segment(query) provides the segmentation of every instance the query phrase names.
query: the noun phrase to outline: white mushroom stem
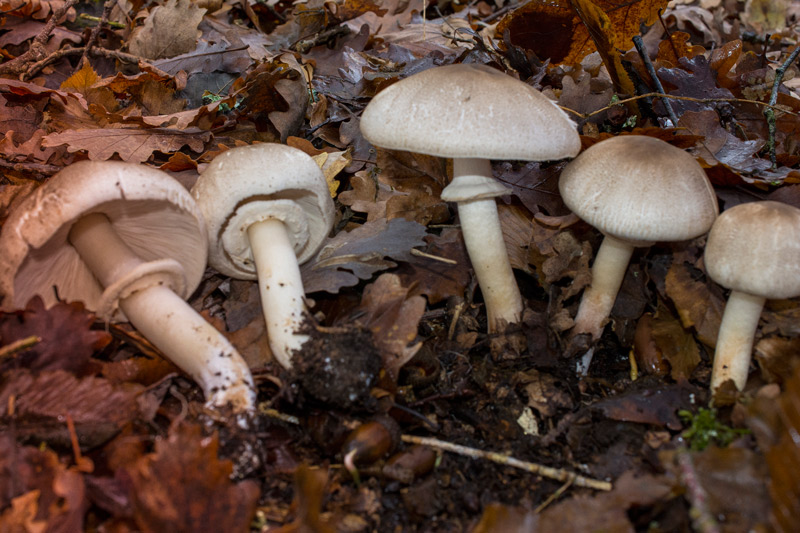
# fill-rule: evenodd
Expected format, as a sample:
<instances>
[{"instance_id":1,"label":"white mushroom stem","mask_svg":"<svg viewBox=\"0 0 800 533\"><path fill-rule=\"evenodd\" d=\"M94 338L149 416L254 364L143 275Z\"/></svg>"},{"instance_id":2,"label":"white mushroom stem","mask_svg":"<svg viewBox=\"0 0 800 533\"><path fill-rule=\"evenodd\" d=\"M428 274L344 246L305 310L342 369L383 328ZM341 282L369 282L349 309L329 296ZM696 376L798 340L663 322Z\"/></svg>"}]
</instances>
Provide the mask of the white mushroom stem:
<instances>
[{"instance_id":1,"label":"white mushroom stem","mask_svg":"<svg viewBox=\"0 0 800 533\"><path fill-rule=\"evenodd\" d=\"M255 389L249 369L240 355L227 339L167 286L155 284L133 292L119 301L119 305L133 325L174 363L193 378L202 387L208 404L214 406L229 406L238 412L255 410ZM78 220L70 230L69 240L93 274L104 287L109 287L127 273L145 263L122 241L105 215L89 214Z\"/></svg>"},{"instance_id":2,"label":"white mushroom stem","mask_svg":"<svg viewBox=\"0 0 800 533\"><path fill-rule=\"evenodd\" d=\"M593 339L599 338L602 332L604 324L612 309L626 272L634 247L631 243L606 235L597 253L592 268L592 284L584 292L578 312L575 319L573 334L590 334Z\"/></svg>"},{"instance_id":3,"label":"white mushroom stem","mask_svg":"<svg viewBox=\"0 0 800 533\"><path fill-rule=\"evenodd\" d=\"M765 302L765 298L733 290L730 295L725 308L718 335L711 379L711 389L713 393L725 380L732 379L738 390L743 390L747 380L755 335L761 313Z\"/></svg>"},{"instance_id":4,"label":"white mushroom stem","mask_svg":"<svg viewBox=\"0 0 800 533\"><path fill-rule=\"evenodd\" d=\"M293 245L283 222L276 219L269 219L251 224L247 231L253 256L255 261L263 312L266 321L270 347L273 354L281 365L288 369L292 367L291 361L293 352L299 349L308 339L308 335L298 333L302 325L306 311L303 286L298 263Z\"/></svg>"},{"instance_id":5,"label":"white mushroom stem","mask_svg":"<svg viewBox=\"0 0 800 533\"><path fill-rule=\"evenodd\" d=\"M487 312L489 333L496 331L500 321L508 323L516 323L520 320L523 308L523 302L509 261L498 214L495 198L491 197L471 200L458 201L457 205L462 232L468 254L481 289ZM463 176L476 175L492 177L491 161L485 159L463 158L453 159L454 182Z\"/></svg>"}]
</instances>

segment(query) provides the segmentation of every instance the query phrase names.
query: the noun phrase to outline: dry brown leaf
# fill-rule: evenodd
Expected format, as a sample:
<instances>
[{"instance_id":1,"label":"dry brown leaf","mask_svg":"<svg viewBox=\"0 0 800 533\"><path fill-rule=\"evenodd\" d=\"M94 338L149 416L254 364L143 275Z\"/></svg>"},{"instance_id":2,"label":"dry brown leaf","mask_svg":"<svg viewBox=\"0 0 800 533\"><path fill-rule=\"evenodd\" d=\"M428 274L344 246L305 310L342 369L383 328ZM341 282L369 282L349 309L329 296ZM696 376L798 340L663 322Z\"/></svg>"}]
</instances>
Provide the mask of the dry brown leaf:
<instances>
[{"instance_id":1,"label":"dry brown leaf","mask_svg":"<svg viewBox=\"0 0 800 533\"><path fill-rule=\"evenodd\" d=\"M551 417L555 415L558 409L571 409L575 406L571 397L565 389L562 382L554 376L532 369L525 372L517 372L512 379L512 383L522 388L527 396L527 404L538 412L544 417Z\"/></svg>"},{"instance_id":2,"label":"dry brown leaf","mask_svg":"<svg viewBox=\"0 0 800 533\"><path fill-rule=\"evenodd\" d=\"M231 482L232 463L227 460L219 460L217 456L219 443L216 434L206 438L198 425L176 424L171 427L167 438L156 441L155 452L140 459L128 470L133 488L131 496L136 523L144 532L160 532L191 533L207 530L211 524L215 530L233 533L249 531L250 522L255 512L259 491L257 484L253 481Z\"/></svg>"},{"instance_id":3,"label":"dry brown leaf","mask_svg":"<svg viewBox=\"0 0 800 533\"><path fill-rule=\"evenodd\" d=\"M82 68L78 70L61 84L60 89L67 92L76 92L82 94L88 103L99 105L111 112L115 111L118 107L118 103L112 91L105 87L97 87L100 78L88 61L83 64Z\"/></svg>"},{"instance_id":4,"label":"dry brown leaf","mask_svg":"<svg viewBox=\"0 0 800 533\"><path fill-rule=\"evenodd\" d=\"M185 131L179 131L163 128L142 129L132 128L106 128L104 129L70 130L50 134L44 137L43 145L49 147L67 145L69 152L87 151L91 160L107 160L118 154L123 161L135 163L142 163L148 160L155 150L168 155L179 150L185 145L195 152L201 152L211 137L209 133L192 127Z\"/></svg>"},{"instance_id":5,"label":"dry brown leaf","mask_svg":"<svg viewBox=\"0 0 800 533\"><path fill-rule=\"evenodd\" d=\"M685 328L694 328L700 341L707 346L715 347L725 301L717 293L711 291L708 284L694 279L688 267L684 264L676 261L671 266L666 277L666 293L674 304Z\"/></svg>"},{"instance_id":6,"label":"dry brown leaf","mask_svg":"<svg viewBox=\"0 0 800 533\"><path fill-rule=\"evenodd\" d=\"M692 335L685 330L679 321L675 319L670 311L661 303L658 310L653 318L644 318L637 324L635 350L641 368L647 372L659 375L665 375L668 371L672 378L677 381L688 380L694 370L701 361L699 349Z\"/></svg>"},{"instance_id":7,"label":"dry brown leaf","mask_svg":"<svg viewBox=\"0 0 800 533\"><path fill-rule=\"evenodd\" d=\"M800 365L796 365L792 377L788 379L779 400L779 410L782 426L777 443L766 452L766 461L770 471L769 492L772 498L772 507L770 519L771 524L778 533L789 533L795 530L800 518L800 484L796 473L800 470L800 445L796 437L800 432Z\"/></svg>"},{"instance_id":8,"label":"dry brown leaf","mask_svg":"<svg viewBox=\"0 0 800 533\"><path fill-rule=\"evenodd\" d=\"M472 277L471 266L460 229L447 228L439 235L427 235L424 240L430 244L425 252L436 257L456 262L454 264L423 256L415 256L400 266L397 271L406 286L413 286L412 294L426 295L430 305L443 301L452 296L462 296Z\"/></svg>"},{"instance_id":9,"label":"dry brown leaf","mask_svg":"<svg viewBox=\"0 0 800 533\"><path fill-rule=\"evenodd\" d=\"M401 367L411 359L421 347L422 343L411 344L417 337L418 325L426 306L425 298L421 296L410 296L410 287L404 287L398 275L386 273L380 276L371 284L364 288L362 299L358 310L365 314L358 321L372 332L376 345L381 352L384 367L395 379Z\"/></svg>"},{"instance_id":10,"label":"dry brown leaf","mask_svg":"<svg viewBox=\"0 0 800 533\"><path fill-rule=\"evenodd\" d=\"M144 24L134 30L128 42L129 49L132 54L149 59L169 58L195 50L197 41L201 34L197 28L206 10L199 7L190 0L169 0L163 5L157 6L151 11Z\"/></svg>"},{"instance_id":11,"label":"dry brown leaf","mask_svg":"<svg viewBox=\"0 0 800 533\"><path fill-rule=\"evenodd\" d=\"M532 275L533 271L528 261L529 253L529 245L533 236L533 218L526 209L513 205L506 205L499 203L497 209L508 257L512 267Z\"/></svg>"}]
</instances>

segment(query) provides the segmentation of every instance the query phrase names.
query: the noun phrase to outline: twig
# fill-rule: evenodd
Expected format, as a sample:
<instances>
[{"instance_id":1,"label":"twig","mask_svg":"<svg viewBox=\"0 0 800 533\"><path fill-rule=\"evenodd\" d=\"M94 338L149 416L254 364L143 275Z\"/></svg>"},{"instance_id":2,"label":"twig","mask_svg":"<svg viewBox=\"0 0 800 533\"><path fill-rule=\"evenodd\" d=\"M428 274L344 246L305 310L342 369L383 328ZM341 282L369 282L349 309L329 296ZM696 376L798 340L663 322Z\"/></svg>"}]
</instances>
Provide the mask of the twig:
<instances>
[{"instance_id":1,"label":"twig","mask_svg":"<svg viewBox=\"0 0 800 533\"><path fill-rule=\"evenodd\" d=\"M23 80L34 76L48 65L64 57L70 56L81 55L84 53L85 47L78 47L74 48L65 48L57 51L30 66L23 76ZM156 68L151 65L138 56L133 55L118 51L103 48L93 47L89 53L93 55L119 60L125 62L137 64L141 66L147 66L157 72L161 72Z\"/></svg>"},{"instance_id":2,"label":"twig","mask_svg":"<svg viewBox=\"0 0 800 533\"><path fill-rule=\"evenodd\" d=\"M111 12L118 0L107 0L104 5L103 11L100 19L97 25L93 29L88 39L81 59L78 64L78 68L82 68L85 62L88 61L89 53L95 45L101 30L108 21Z\"/></svg>"},{"instance_id":3,"label":"twig","mask_svg":"<svg viewBox=\"0 0 800 533\"><path fill-rule=\"evenodd\" d=\"M23 352L31 348L41 341L41 338L37 336L30 336L10 343L4 346L0 347L0 361L8 358L15 357L18 353Z\"/></svg>"},{"instance_id":4,"label":"twig","mask_svg":"<svg viewBox=\"0 0 800 533\"><path fill-rule=\"evenodd\" d=\"M116 29L125 29L126 25L118 22L110 21L104 21L99 17L89 15L85 13L81 13L78 18L82 20L86 20L98 24L105 23L110 27Z\"/></svg>"},{"instance_id":5,"label":"twig","mask_svg":"<svg viewBox=\"0 0 800 533\"><path fill-rule=\"evenodd\" d=\"M66 13L78 0L67 0L60 8L55 11L40 32L34 39L27 51L15 58L7 62L0 65L0 75L4 75L8 74L17 75L24 73L27 69L27 65L40 60L46 56L46 50L45 46L58 22L63 18Z\"/></svg>"},{"instance_id":6,"label":"twig","mask_svg":"<svg viewBox=\"0 0 800 533\"><path fill-rule=\"evenodd\" d=\"M767 148L768 146L773 171L777 168L775 141L776 125L776 118L774 108L777 102L779 87L783 79L785 72L796 59L800 53L800 47L797 47L790 55L786 61L776 70L774 82L769 102L770 107L764 109L763 113L767 121L768 129L768 135Z\"/></svg>"},{"instance_id":7,"label":"twig","mask_svg":"<svg viewBox=\"0 0 800 533\"><path fill-rule=\"evenodd\" d=\"M534 514L539 514L554 501L562 495L574 482L574 477L568 480L535 509L533 510Z\"/></svg>"},{"instance_id":8,"label":"twig","mask_svg":"<svg viewBox=\"0 0 800 533\"><path fill-rule=\"evenodd\" d=\"M695 530L701 533L719 533L720 529L718 524L708 507L707 500L707 494L699 480L689 450L683 449L677 452L677 460L679 468L681 481L687 492L687 498L691 507L690 514Z\"/></svg>"},{"instance_id":9,"label":"twig","mask_svg":"<svg viewBox=\"0 0 800 533\"><path fill-rule=\"evenodd\" d=\"M458 265L458 261L431 254L422 251L415 248L412 248L410 251L411 255L426 258L448 264L453 265Z\"/></svg>"},{"instance_id":10,"label":"twig","mask_svg":"<svg viewBox=\"0 0 800 533\"><path fill-rule=\"evenodd\" d=\"M593 479L564 470L524 461L496 452L489 452L427 437L420 437L412 435L402 435L402 441L409 443L423 445L478 459L485 459L496 463L521 469L537 475L562 482L571 481L577 486L599 490L609 491L613 488L610 482Z\"/></svg>"},{"instance_id":11,"label":"twig","mask_svg":"<svg viewBox=\"0 0 800 533\"><path fill-rule=\"evenodd\" d=\"M732 103L730 102L752 104L777 110L790 115L799 116L798 114L764 102L753 100L734 98L698 98L683 96L665 94L663 93L654 92L640 95L625 99L617 100L610 104L602 108L587 114L584 114L563 106L558 106L562 109L585 120L619 105L632 101L647 98L657 97L696 102L697 103Z\"/></svg>"},{"instance_id":12,"label":"twig","mask_svg":"<svg viewBox=\"0 0 800 533\"><path fill-rule=\"evenodd\" d=\"M5 168L24 173L31 172L45 176L49 176L54 174L61 170L61 167L53 165L28 162L13 162L0 158L0 167Z\"/></svg>"},{"instance_id":13,"label":"twig","mask_svg":"<svg viewBox=\"0 0 800 533\"><path fill-rule=\"evenodd\" d=\"M648 55L642 39L640 35L636 35L632 39L636 49L643 61L645 66L659 93L665 93L664 89L657 75L654 67ZM662 101L672 122L673 127L677 126L678 120L669 100L661 97Z\"/></svg>"}]
</instances>

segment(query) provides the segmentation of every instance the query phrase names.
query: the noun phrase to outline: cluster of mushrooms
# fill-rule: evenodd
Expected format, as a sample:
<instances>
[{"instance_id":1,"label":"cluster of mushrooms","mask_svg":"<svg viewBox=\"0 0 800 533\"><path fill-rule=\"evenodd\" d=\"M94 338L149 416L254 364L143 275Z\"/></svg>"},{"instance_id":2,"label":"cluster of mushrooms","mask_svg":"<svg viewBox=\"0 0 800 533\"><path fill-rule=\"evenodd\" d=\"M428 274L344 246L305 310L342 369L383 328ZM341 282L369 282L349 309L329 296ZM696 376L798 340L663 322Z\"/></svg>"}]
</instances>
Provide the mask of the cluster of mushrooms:
<instances>
[{"instance_id":1,"label":"cluster of mushrooms","mask_svg":"<svg viewBox=\"0 0 800 533\"><path fill-rule=\"evenodd\" d=\"M335 210L324 176L314 161L303 152L280 144L258 144L228 150L215 158L201 174L191 193L164 171L129 163L84 161L72 164L47 181L10 214L0 233L0 292L3 307L20 307L37 294L50 306L60 300L79 300L107 321L128 321L203 388L208 405L248 413L255 408L256 390L248 366L230 342L185 301L199 285L207 263L231 278L257 280L272 353L283 368L292 368L292 357L308 338L301 326L307 312L299 264L313 257L332 228ZM777 202L755 202L731 208L718 217L717 198L702 168L689 154L655 138L625 134L595 144L566 166L558 184L566 206L605 235L592 267L592 283L583 296L571 334L600 338L634 249L665 241L686 241L709 232L704 264L711 279L732 290L719 332L712 377L712 391L729 378L743 390L748 372L754 335L765 299L800 296L800 210ZM361 131L374 146L453 158L453 180L442 192L442 199L456 203L465 244L484 299L490 333L522 320L523 302L508 259L495 199L512 191L492 177L491 159L545 161L577 157L582 145L574 123L557 105L528 85L482 64L460 64L432 68L399 81L376 95L362 113Z\"/></svg>"}]
</instances>

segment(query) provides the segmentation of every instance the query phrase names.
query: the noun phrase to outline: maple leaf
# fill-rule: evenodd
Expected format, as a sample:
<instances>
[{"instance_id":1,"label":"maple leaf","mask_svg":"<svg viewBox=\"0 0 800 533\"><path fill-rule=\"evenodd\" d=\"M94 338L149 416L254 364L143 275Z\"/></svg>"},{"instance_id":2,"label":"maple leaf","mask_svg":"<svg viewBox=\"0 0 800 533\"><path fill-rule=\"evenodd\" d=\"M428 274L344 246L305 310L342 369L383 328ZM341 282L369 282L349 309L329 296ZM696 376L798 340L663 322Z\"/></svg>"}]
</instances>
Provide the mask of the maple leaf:
<instances>
[{"instance_id":1,"label":"maple leaf","mask_svg":"<svg viewBox=\"0 0 800 533\"><path fill-rule=\"evenodd\" d=\"M395 267L397 263L384 258L406 261L411 258L411 249L425 244L422 239L426 233L426 228L418 223L399 218L388 221L384 219L369 222L349 232L342 231L332 238L327 239L315 257L303 265L301 269L305 289L307 293L322 291L337 293L341 288L356 285L361 279L369 279L375 272Z\"/></svg>"},{"instance_id":2,"label":"maple leaf","mask_svg":"<svg viewBox=\"0 0 800 533\"><path fill-rule=\"evenodd\" d=\"M168 0L166 4L154 7L146 19L144 25L136 28L127 43L132 54L150 59L156 59L173 57L193 50L201 33L197 28L206 10L197 6L189 0Z\"/></svg>"},{"instance_id":3,"label":"maple leaf","mask_svg":"<svg viewBox=\"0 0 800 533\"><path fill-rule=\"evenodd\" d=\"M249 531L249 524L255 512L259 491L258 487L253 481L245 481L235 484L229 480L233 467L231 462L217 458L219 444L217 434L208 437L203 435L200 426L179 423L171 426L167 438L156 441L155 452L139 459L128 471L132 482L133 490L131 497L136 523L144 532L162 532L191 533L207 530L210 524L216 530L234 533Z\"/></svg>"},{"instance_id":4,"label":"maple leaf","mask_svg":"<svg viewBox=\"0 0 800 533\"><path fill-rule=\"evenodd\" d=\"M128 128L106 128L102 129L69 130L59 133L53 133L44 137L43 145L52 147L66 144L70 152L87 151L91 160L106 160L118 154L122 160L135 163L144 163L155 150L167 154L175 152L186 146L195 152L202 152L205 143L210 140L212 134L190 127L187 132L163 128L142 129Z\"/></svg>"},{"instance_id":5,"label":"maple leaf","mask_svg":"<svg viewBox=\"0 0 800 533\"><path fill-rule=\"evenodd\" d=\"M38 296L31 299L24 310L12 312L0 312L0 343L6 344L32 336L40 339L33 347L18 355L14 361L0 361L0 370L6 368L11 364L34 370L49 370L62 369L76 372L83 369L94 352L106 346L111 340L110 335L103 331L92 331L91 327L95 319L94 313L87 312L82 303L59 303L46 310L42 300Z\"/></svg>"}]
</instances>

